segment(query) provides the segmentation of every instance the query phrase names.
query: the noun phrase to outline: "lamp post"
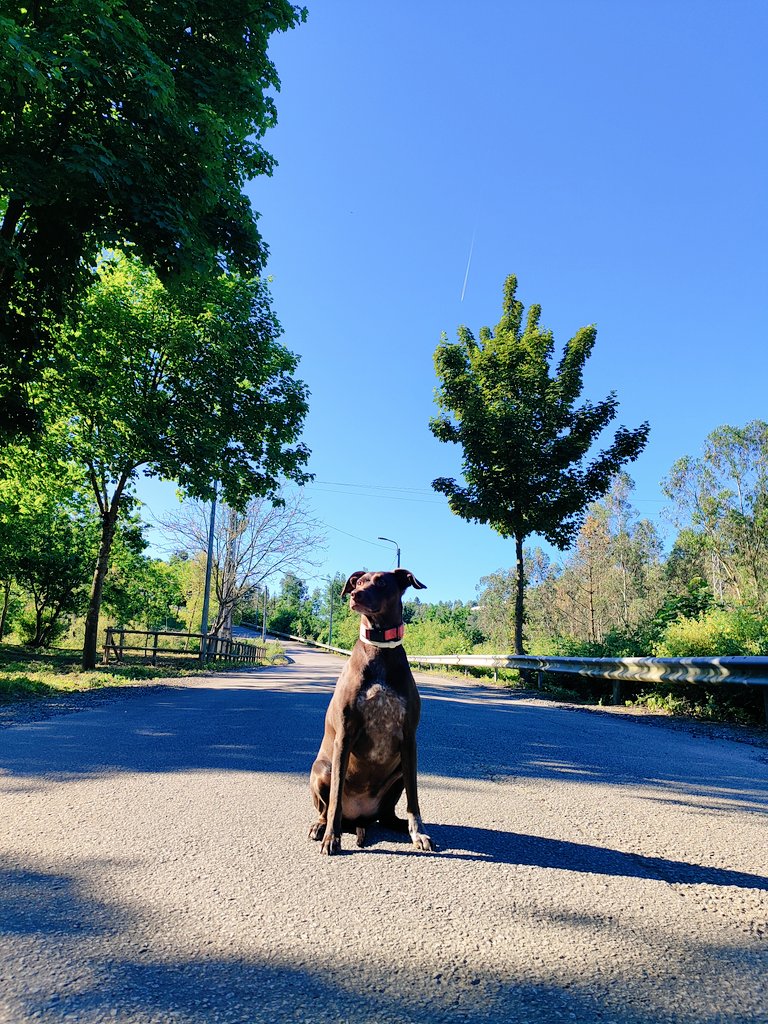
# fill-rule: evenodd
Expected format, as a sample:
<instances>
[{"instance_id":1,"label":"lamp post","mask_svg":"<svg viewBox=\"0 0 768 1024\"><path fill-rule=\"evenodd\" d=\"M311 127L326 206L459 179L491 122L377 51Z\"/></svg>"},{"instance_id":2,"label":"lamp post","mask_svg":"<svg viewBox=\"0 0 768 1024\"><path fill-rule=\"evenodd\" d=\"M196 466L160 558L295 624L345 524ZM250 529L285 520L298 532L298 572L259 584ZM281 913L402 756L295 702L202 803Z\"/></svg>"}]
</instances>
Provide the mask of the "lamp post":
<instances>
[{"instance_id":1,"label":"lamp post","mask_svg":"<svg viewBox=\"0 0 768 1024\"><path fill-rule=\"evenodd\" d=\"M395 545L397 553L397 568L400 568L400 548L397 541L384 537L379 536L377 539L386 541Z\"/></svg>"}]
</instances>

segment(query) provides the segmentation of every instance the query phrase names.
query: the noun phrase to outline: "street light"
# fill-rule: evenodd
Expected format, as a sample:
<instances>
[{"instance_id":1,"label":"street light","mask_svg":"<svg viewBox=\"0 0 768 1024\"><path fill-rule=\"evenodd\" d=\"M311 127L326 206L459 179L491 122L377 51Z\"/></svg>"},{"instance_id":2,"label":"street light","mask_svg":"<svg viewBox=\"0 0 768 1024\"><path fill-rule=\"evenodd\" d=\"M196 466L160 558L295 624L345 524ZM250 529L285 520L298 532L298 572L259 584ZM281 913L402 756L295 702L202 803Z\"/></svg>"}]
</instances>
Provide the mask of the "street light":
<instances>
[{"instance_id":1,"label":"street light","mask_svg":"<svg viewBox=\"0 0 768 1024\"><path fill-rule=\"evenodd\" d=\"M396 541L385 537L377 537L377 539L386 541L395 545L397 552L397 568L400 568L400 547Z\"/></svg>"}]
</instances>

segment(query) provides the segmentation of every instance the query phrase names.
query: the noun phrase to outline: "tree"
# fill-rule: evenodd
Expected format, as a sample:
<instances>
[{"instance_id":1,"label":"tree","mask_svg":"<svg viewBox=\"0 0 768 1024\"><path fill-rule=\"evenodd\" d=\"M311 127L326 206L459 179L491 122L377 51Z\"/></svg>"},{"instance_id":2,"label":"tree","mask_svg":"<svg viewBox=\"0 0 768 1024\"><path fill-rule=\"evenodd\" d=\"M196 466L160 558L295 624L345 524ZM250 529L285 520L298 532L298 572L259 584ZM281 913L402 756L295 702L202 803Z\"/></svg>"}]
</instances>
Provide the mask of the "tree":
<instances>
[{"instance_id":1,"label":"tree","mask_svg":"<svg viewBox=\"0 0 768 1024\"><path fill-rule=\"evenodd\" d=\"M439 440L462 445L464 486L445 476L434 480L432 488L447 495L452 512L468 520L486 523L502 536L515 539L516 558L515 653L523 653L523 634L525 577L523 545L528 536L539 533L557 548L567 548L579 530L588 504L605 493L622 464L635 459L646 445L649 429L647 422L632 430L619 426L610 445L590 460L587 455L605 427L614 419L619 404L613 391L602 402L575 404L583 388L583 369L597 339L595 326L581 328L568 343L553 376L549 371L555 343L551 333L539 326L541 307L533 304L523 322L524 306L516 299L517 279L513 274L505 282L502 317L494 331L484 326L478 342L466 326L459 327L457 342L450 343L444 334L435 352L435 368L440 383L435 398L441 413L430 421L430 429Z\"/></svg>"},{"instance_id":2,"label":"tree","mask_svg":"<svg viewBox=\"0 0 768 1024\"><path fill-rule=\"evenodd\" d=\"M515 622L514 615L516 592L516 577L513 570L500 569L495 572L482 577L478 586L478 600L477 621L482 634L491 644L495 651L503 652L510 643L514 643Z\"/></svg>"},{"instance_id":3,"label":"tree","mask_svg":"<svg viewBox=\"0 0 768 1024\"><path fill-rule=\"evenodd\" d=\"M141 257L162 274L214 273L223 267L253 276L262 270L266 252L242 184L258 174L271 173L273 162L259 141L277 118L269 89L279 89L279 79L266 51L271 33L291 28L306 17L304 10L284 0L230 0L224 7L215 0L184 0L150 4L142 0L31 0L3 10L0 20L0 326L0 434L31 430L35 417L24 387L37 376L44 357L45 341L69 302L87 287L87 268L102 248L132 243Z\"/></svg>"},{"instance_id":4,"label":"tree","mask_svg":"<svg viewBox=\"0 0 768 1024\"><path fill-rule=\"evenodd\" d=\"M24 642L33 647L45 647L55 640L68 616L83 611L86 602L88 577L98 543L99 524L87 482L80 468L66 461L61 443L51 436L44 447L33 450L24 445L8 445L0 456L0 573L4 594L1 636L4 629L12 582L19 586L32 604L31 614L22 613L21 626Z\"/></svg>"},{"instance_id":5,"label":"tree","mask_svg":"<svg viewBox=\"0 0 768 1024\"><path fill-rule=\"evenodd\" d=\"M95 666L100 606L116 525L131 503L131 488L139 472L177 481L187 494L205 500L213 496L214 482L218 481L224 501L239 509L254 495L276 497L283 475L301 484L309 478L303 469L310 453L297 439L307 410L305 385L294 376L298 359L277 341L280 329L270 309L268 292L261 281L224 273L187 292L183 304L136 258L119 254L100 263L75 321L63 328L57 343L55 368L46 374L41 395L51 414L66 420L71 457L87 469L101 518L101 539L86 620L83 665L87 669Z\"/></svg>"},{"instance_id":6,"label":"tree","mask_svg":"<svg viewBox=\"0 0 768 1024\"><path fill-rule=\"evenodd\" d=\"M218 608L211 632L219 633L230 627L235 610L247 606L266 583L280 573L297 573L317 565L317 553L325 539L318 522L312 515L301 493L282 491L277 502L263 497L253 498L241 512L226 505L220 506L216 519L211 576ZM184 502L179 513L168 517L162 522L162 530L173 540L177 550L182 550L192 557L207 550L210 509L203 503L190 500Z\"/></svg>"},{"instance_id":7,"label":"tree","mask_svg":"<svg viewBox=\"0 0 768 1024\"><path fill-rule=\"evenodd\" d=\"M186 604L185 580L178 561L172 557L169 562L148 557L143 553L146 543L140 530L128 529L123 528L116 538L111 557L111 565L104 584L103 605L116 617L118 624L138 623L146 628L167 628L170 618L175 624L182 607Z\"/></svg>"},{"instance_id":8,"label":"tree","mask_svg":"<svg viewBox=\"0 0 768 1024\"><path fill-rule=\"evenodd\" d=\"M683 528L678 546L678 553L698 554L700 573L710 581L712 591L719 600L729 597L736 602L753 604L759 611L764 610L768 601L768 423L755 419L743 427L721 426L708 435L701 458L683 457L675 463L663 485L664 493L675 502L675 522Z\"/></svg>"},{"instance_id":9,"label":"tree","mask_svg":"<svg viewBox=\"0 0 768 1024\"><path fill-rule=\"evenodd\" d=\"M637 628L657 611L665 596L661 559L661 544L655 527L647 520L641 519L629 500L634 483L626 473L619 473L602 499L590 505L575 542L564 563L537 576L528 573L530 585L526 593L531 633L538 641L567 640L592 646L592 654L599 655L597 647L621 637L629 643L629 637L636 639Z\"/></svg>"},{"instance_id":10,"label":"tree","mask_svg":"<svg viewBox=\"0 0 768 1024\"><path fill-rule=\"evenodd\" d=\"M306 582L290 570L282 579L280 590L269 618L269 627L279 632L292 633L305 637L312 637L317 635L322 627L318 614L319 593L314 595L315 601L310 595Z\"/></svg>"}]
</instances>

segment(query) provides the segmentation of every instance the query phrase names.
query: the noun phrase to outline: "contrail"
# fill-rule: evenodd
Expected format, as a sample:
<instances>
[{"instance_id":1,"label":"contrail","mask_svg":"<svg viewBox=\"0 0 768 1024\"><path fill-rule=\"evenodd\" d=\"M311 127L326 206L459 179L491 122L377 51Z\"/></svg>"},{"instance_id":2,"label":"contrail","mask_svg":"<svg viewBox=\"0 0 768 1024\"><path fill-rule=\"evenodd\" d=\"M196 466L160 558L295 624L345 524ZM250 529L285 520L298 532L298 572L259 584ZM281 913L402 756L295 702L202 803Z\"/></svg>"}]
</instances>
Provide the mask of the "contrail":
<instances>
[{"instance_id":1,"label":"contrail","mask_svg":"<svg viewBox=\"0 0 768 1024\"><path fill-rule=\"evenodd\" d=\"M475 238L475 229L473 232L468 258L460 301L463 302L465 293L472 256Z\"/></svg>"}]
</instances>

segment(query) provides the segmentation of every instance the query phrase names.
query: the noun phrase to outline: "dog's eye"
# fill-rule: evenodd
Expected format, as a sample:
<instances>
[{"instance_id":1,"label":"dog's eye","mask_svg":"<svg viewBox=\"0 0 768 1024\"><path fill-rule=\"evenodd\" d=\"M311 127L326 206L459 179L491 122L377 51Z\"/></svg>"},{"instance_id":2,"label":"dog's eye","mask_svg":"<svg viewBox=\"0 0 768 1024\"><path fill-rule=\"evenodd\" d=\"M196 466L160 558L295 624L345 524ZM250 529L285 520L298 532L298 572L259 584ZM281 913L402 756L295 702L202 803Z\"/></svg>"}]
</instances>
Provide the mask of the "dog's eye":
<instances>
[{"instance_id":1,"label":"dog's eye","mask_svg":"<svg viewBox=\"0 0 768 1024\"><path fill-rule=\"evenodd\" d=\"M374 585L377 587L382 587L386 586L385 580L381 577L378 577L378 578L374 580Z\"/></svg>"}]
</instances>

